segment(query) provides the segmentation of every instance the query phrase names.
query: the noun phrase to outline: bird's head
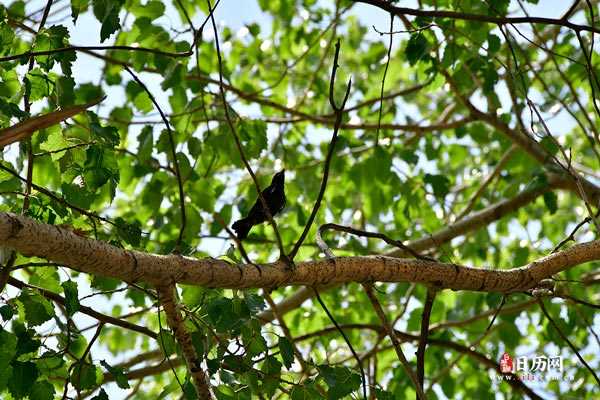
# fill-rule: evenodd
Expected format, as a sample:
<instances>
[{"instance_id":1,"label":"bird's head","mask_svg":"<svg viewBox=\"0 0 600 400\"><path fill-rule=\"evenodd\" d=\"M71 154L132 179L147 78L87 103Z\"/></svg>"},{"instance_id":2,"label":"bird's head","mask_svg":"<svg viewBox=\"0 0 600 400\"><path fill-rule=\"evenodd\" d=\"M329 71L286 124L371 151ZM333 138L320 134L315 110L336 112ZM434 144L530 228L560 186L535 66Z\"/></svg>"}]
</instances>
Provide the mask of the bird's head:
<instances>
[{"instance_id":1,"label":"bird's head","mask_svg":"<svg viewBox=\"0 0 600 400\"><path fill-rule=\"evenodd\" d=\"M285 169L282 170L274 175L272 179L272 183L270 184L275 185L273 184L283 185L283 184L285 180Z\"/></svg>"}]
</instances>

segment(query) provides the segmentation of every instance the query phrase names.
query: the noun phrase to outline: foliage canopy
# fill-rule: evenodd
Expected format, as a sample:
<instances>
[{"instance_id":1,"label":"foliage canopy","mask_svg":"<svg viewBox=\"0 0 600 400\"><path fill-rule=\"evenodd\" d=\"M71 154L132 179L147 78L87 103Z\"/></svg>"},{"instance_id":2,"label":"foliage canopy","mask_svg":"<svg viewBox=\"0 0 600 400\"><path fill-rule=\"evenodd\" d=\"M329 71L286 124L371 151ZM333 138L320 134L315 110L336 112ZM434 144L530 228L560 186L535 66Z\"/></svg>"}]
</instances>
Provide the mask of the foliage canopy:
<instances>
[{"instance_id":1,"label":"foliage canopy","mask_svg":"<svg viewBox=\"0 0 600 400\"><path fill-rule=\"evenodd\" d=\"M258 187L267 187L274 173L285 167L287 207L276 219L277 235L270 223L255 227L243 245L249 259L258 264L277 260L281 245L288 255L307 226L307 234L294 261L324 258L316 239L318 227L328 222L382 234L418 247L420 253L450 263L497 269L522 266L567 246L566 239L583 242L595 239L600 225L593 217L600 199L597 47L597 2L557 3L551 17L536 19L543 8L534 1L419 1L420 8L401 9L386 1L259 1L255 4L228 1L84 0L27 3L20 0L0 5L0 128L10 128L43 113L44 129L20 130L15 143L5 147L0 166L0 211L16 213L119 247L160 254L176 253L198 258L213 257L243 264L245 257L225 229L254 205ZM408 282L346 285L319 289L318 302L311 289L290 287L236 291L179 284L179 305L195 351L217 399L281 398L304 399L359 398L365 389L377 399L414 398L416 391L376 310L379 303L401 342L410 368L423 375L426 398L598 398L598 335L598 261L571 267L555 276L550 288L514 293L452 291ZM109 398L197 398L178 340L152 286L83 273L4 248L0 278L0 396L4 399ZM516 356L563 357L562 381L498 382L498 363L503 352ZM336 256L389 254L389 243L336 229L322 234L325 245ZM327 306L361 360L360 366L320 303ZM74 115L52 113L102 99L107 99ZM338 67L334 67L336 40L340 39ZM349 79L351 83L347 104L341 106ZM414 244L432 237L429 246Z\"/></svg>"}]
</instances>

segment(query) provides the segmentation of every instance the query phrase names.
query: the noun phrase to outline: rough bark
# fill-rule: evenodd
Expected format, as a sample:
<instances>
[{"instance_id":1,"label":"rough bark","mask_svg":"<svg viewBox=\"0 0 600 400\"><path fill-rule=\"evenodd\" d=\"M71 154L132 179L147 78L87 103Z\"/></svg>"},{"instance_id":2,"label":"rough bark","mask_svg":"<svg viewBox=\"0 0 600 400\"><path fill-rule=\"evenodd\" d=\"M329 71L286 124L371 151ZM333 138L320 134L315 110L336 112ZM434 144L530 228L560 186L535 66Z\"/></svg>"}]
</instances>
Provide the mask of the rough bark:
<instances>
[{"instance_id":1,"label":"rough bark","mask_svg":"<svg viewBox=\"0 0 600 400\"><path fill-rule=\"evenodd\" d=\"M480 268L416 259L403 259L379 255L345 257L323 260L311 260L297 263L297 267L291 271L284 262L262 264L259 269L252 265L235 265L219 259L194 259L177 255L159 255L121 249L103 242L79 236L71 231L54 226L41 223L29 218L7 213L0 213L0 245L11 247L24 255L41 257L82 272L115 278L128 282L144 281L157 286L170 282L222 288L270 288L294 285L315 285L338 284L350 282L411 282L432 284L440 288L492 292L503 292L522 291L535 287L539 281L576 265L600 259L600 240L579 244L560 252L542 258L522 267L507 269Z\"/></svg>"}]
</instances>

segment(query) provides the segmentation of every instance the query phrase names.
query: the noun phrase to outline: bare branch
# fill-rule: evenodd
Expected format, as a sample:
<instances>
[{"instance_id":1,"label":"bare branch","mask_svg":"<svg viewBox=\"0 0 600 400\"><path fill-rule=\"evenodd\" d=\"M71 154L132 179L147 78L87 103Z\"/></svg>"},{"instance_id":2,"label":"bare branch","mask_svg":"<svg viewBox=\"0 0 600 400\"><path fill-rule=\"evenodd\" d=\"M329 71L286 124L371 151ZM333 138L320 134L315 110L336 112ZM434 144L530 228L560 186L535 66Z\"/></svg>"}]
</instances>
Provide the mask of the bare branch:
<instances>
[{"instance_id":1,"label":"bare branch","mask_svg":"<svg viewBox=\"0 0 600 400\"><path fill-rule=\"evenodd\" d=\"M336 45L329 89L329 102L336 115L336 120L334 125L332 137L329 146L325 161L322 180L319 192L311 213L300 237L289 255L290 260L293 260L299 250L309 231L318 211L326 189L329 173L330 164L334 153L338 135L346 103L349 96L351 85L351 79L348 82L345 94L340 107L337 106L334 97L335 78L337 69L339 68L338 61L340 46L339 38Z\"/></svg>"}]
</instances>

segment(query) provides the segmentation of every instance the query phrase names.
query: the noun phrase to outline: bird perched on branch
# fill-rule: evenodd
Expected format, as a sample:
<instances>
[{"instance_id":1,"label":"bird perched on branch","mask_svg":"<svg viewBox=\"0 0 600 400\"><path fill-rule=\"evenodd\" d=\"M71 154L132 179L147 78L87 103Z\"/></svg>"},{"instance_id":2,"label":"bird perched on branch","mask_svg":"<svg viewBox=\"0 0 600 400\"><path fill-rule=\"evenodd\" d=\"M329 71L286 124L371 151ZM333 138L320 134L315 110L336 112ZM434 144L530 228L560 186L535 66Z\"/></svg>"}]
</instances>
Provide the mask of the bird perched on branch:
<instances>
[{"instance_id":1,"label":"bird perched on branch","mask_svg":"<svg viewBox=\"0 0 600 400\"><path fill-rule=\"evenodd\" d=\"M262 195L267 205L271 216L274 216L284 208L286 201L284 189L285 173L285 169L274 175L270 185L262 191ZM237 237L241 240L245 239L253 226L269 220L265 209L262 204L260 197L258 197L249 212L248 216L237 221L231 226L236 233Z\"/></svg>"}]
</instances>

